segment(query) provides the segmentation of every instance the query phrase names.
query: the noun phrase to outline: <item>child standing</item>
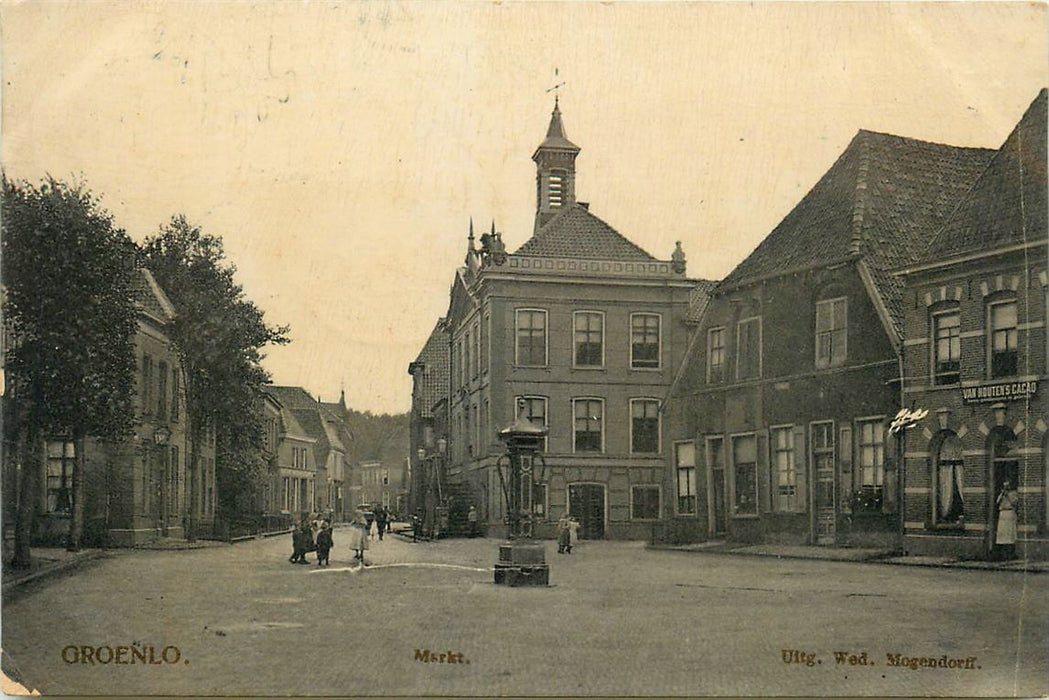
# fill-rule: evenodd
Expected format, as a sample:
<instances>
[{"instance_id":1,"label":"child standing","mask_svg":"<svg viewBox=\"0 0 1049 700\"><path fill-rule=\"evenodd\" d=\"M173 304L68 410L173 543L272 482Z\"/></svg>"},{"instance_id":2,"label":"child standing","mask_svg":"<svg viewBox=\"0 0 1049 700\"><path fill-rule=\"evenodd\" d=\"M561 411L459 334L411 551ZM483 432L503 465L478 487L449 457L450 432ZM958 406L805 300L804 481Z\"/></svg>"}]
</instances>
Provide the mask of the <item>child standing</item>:
<instances>
[{"instance_id":1,"label":"child standing","mask_svg":"<svg viewBox=\"0 0 1049 700\"><path fill-rule=\"evenodd\" d=\"M316 539L317 557L317 562L318 566L329 566L329 554L333 545L333 541L331 527L329 521L325 520L322 524Z\"/></svg>"}]
</instances>

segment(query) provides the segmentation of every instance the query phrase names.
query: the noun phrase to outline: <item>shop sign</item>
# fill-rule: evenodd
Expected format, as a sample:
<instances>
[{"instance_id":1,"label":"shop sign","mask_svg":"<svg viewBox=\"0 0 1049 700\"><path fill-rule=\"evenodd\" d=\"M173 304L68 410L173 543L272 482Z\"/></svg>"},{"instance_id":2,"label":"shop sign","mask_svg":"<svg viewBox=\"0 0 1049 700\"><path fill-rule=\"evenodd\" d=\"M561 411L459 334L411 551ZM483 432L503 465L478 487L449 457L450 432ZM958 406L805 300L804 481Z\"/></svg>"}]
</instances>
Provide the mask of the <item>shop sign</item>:
<instances>
[{"instance_id":1,"label":"shop sign","mask_svg":"<svg viewBox=\"0 0 1049 700\"><path fill-rule=\"evenodd\" d=\"M970 404L1003 401L1022 400L1034 395L1037 390L1037 381L1030 381L987 383L961 388L964 404Z\"/></svg>"}]
</instances>

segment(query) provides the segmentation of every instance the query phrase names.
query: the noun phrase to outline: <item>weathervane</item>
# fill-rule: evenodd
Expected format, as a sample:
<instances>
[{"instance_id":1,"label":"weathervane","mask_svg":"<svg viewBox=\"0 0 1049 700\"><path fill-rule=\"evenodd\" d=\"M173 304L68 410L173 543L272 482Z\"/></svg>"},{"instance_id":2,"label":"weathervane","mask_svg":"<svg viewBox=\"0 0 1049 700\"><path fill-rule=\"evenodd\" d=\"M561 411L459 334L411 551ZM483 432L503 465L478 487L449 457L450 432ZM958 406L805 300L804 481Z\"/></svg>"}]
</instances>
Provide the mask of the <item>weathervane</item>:
<instances>
[{"instance_id":1,"label":"weathervane","mask_svg":"<svg viewBox=\"0 0 1049 700\"><path fill-rule=\"evenodd\" d=\"M564 80L555 84L555 85L547 89L546 92L548 93L552 91L555 93L555 106L557 106L559 101L559 88L567 84ZM559 76L559 71L557 67L555 67L555 81Z\"/></svg>"}]
</instances>

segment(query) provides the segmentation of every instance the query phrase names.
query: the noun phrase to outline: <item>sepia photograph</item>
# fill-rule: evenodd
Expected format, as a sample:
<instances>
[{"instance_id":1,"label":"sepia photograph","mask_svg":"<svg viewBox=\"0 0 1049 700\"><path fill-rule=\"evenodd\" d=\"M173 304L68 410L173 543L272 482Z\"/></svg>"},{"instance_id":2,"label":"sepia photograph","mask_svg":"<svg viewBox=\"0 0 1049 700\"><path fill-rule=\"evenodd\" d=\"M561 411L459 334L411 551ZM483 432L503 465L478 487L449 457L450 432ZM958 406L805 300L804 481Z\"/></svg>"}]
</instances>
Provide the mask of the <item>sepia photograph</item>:
<instances>
[{"instance_id":1,"label":"sepia photograph","mask_svg":"<svg viewBox=\"0 0 1049 700\"><path fill-rule=\"evenodd\" d=\"M1047 178L1049 27L1045 2L598 2L362 0L0 0L0 502L0 689L5 696L358 697L1035 697L1049 696L1049 205Z\"/></svg>"}]
</instances>

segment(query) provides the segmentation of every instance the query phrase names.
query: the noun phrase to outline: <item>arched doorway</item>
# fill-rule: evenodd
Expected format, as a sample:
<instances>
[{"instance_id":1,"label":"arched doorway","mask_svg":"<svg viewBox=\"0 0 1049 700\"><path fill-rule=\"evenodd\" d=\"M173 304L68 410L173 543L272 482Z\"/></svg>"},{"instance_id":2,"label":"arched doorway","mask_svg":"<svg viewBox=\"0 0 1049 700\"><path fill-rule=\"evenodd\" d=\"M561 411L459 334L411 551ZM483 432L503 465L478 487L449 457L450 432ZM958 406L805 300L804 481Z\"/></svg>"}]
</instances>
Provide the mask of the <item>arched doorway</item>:
<instances>
[{"instance_id":1,"label":"arched doorway","mask_svg":"<svg viewBox=\"0 0 1049 700\"><path fill-rule=\"evenodd\" d=\"M993 553L997 532L998 517L997 500L1007 480L1013 489L1018 489L1021 485L1019 479L1020 473L1018 456L1014 451L1016 437L1010 429L1005 427L997 427L990 433L988 445L988 484L987 503L988 523L986 545L987 554Z\"/></svg>"}]
</instances>

